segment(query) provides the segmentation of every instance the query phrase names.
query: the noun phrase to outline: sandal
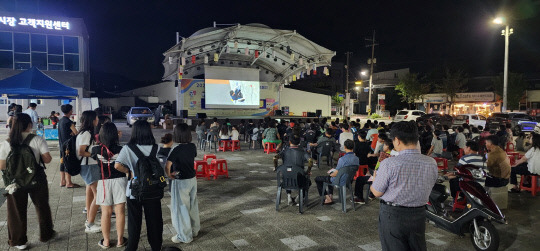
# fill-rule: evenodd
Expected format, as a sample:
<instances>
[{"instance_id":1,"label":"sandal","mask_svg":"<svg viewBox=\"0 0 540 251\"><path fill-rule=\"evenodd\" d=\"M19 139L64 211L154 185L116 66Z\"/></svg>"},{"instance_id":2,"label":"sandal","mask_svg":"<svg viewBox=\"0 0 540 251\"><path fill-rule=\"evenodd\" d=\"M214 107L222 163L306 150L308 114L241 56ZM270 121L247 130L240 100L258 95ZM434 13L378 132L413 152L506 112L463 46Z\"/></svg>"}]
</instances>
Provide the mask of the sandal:
<instances>
[{"instance_id":1,"label":"sandal","mask_svg":"<svg viewBox=\"0 0 540 251\"><path fill-rule=\"evenodd\" d=\"M106 249L110 248L110 244L109 246L105 246L104 243L103 245L104 239L101 239L98 243L98 247L99 245L102 249Z\"/></svg>"},{"instance_id":2,"label":"sandal","mask_svg":"<svg viewBox=\"0 0 540 251\"><path fill-rule=\"evenodd\" d=\"M513 188L509 190L509 193L520 193L520 189Z\"/></svg>"},{"instance_id":3,"label":"sandal","mask_svg":"<svg viewBox=\"0 0 540 251\"><path fill-rule=\"evenodd\" d=\"M66 186L66 188L80 188L81 186L77 184L73 183L75 184L72 184L72 186Z\"/></svg>"},{"instance_id":4,"label":"sandal","mask_svg":"<svg viewBox=\"0 0 540 251\"><path fill-rule=\"evenodd\" d=\"M123 238L122 236L123 240L122 244L117 244L116 247L119 248L126 246L127 244L128 239L124 237Z\"/></svg>"}]
</instances>

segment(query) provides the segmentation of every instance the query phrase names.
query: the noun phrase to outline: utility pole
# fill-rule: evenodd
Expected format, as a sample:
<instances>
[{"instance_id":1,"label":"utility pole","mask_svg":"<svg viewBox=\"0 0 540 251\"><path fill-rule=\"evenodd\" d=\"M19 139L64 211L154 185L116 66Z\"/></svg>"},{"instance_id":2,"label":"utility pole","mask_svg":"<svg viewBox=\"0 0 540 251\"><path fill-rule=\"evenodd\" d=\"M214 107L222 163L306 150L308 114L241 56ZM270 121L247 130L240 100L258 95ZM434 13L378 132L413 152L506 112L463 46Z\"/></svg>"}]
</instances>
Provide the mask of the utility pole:
<instances>
[{"instance_id":1,"label":"utility pole","mask_svg":"<svg viewBox=\"0 0 540 251\"><path fill-rule=\"evenodd\" d=\"M345 109L344 116L345 118L349 117L349 112L350 96L348 84L349 84L349 58L351 54L352 56L352 52L346 52L346 58L347 62L346 67L346 78L345 101L346 101L345 105Z\"/></svg>"},{"instance_id":2,"label":"utility pole","mask_svg":"<svg viewBox=\"0 0 540 251\"><path fill-rule=\"evenodd\" d=\"M371 66L370 68L369 81L369 86L368 105L368 115L370 115L372 110L372 104L371 106L372 100L371 96L372 96L373 76L373 69L375 62L376 64L376 60L374 57L375 46L379 44L374 43L376 42L375 37L375 31L374 29L372 39L366 39L366 41L371 41L371 45L366 45L366 47L372 47L372 55L370 60L368 60L368 64L372 65Z\"/></svg>"}]
</instances>

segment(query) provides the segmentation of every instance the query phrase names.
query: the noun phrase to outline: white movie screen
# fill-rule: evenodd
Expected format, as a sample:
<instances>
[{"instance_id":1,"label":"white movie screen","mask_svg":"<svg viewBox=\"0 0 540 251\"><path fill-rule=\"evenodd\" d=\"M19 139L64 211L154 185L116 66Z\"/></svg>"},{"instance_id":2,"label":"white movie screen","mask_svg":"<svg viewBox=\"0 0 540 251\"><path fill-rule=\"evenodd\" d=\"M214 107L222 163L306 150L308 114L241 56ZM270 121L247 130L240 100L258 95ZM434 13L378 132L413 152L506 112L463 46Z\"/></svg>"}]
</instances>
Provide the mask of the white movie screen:
<instances>
[{"instance_id":1,"label":"white movie screen","mask_svg":"<svg viewBox=\"0 0 540 251\"><path fill-rule=\"evenodd\" d=\"M223 80L219 79L205 79L205 106L208 108L259 108L260 85L258 81Z\"/></svg>"}]
</instances>

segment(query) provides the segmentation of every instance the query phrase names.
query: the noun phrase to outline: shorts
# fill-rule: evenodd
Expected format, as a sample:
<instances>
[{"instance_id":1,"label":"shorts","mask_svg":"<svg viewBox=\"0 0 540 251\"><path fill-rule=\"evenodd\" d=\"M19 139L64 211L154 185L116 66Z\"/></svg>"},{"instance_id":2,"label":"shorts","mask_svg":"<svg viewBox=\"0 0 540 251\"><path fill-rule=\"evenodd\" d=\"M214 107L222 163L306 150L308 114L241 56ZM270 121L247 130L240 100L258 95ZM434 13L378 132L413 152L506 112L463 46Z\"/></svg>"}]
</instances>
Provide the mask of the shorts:
<instances>
[{"instance_id":1,"label":"shorts","mask_svg":"<svg viewBox=\"0 0 540 251\"><path fill-rule=\"evenodd\" d=\"M99 180L97 186L96 205L111 206L127 202L126 201L126 193L127 177L122 177L121 178L107 179L103 180Z\"/></svg>"},{"instance_id":2,"label":"shorts","mask_svg":"<svg viewBox=\"0 0 540 251\"><path fill-rule=\"evenodd\" d=\"M262 143L275 143L277 145L282 143L282 141L278 139L274 140L270 140L265 139L261 140L264 142Z\"/></svg>"},{"instance_id":3,"label":"shorts","mask_svg":"<svg viewBox=\"0 0 540 251\"><path fill-rule=\"evenodd\" d=\"M81 165L81 170L80 174L86 185L90 185L100 180L101 176L100 170L98 165L97 164L93 164L91 165Z\"/></svg>"}]
</instances>

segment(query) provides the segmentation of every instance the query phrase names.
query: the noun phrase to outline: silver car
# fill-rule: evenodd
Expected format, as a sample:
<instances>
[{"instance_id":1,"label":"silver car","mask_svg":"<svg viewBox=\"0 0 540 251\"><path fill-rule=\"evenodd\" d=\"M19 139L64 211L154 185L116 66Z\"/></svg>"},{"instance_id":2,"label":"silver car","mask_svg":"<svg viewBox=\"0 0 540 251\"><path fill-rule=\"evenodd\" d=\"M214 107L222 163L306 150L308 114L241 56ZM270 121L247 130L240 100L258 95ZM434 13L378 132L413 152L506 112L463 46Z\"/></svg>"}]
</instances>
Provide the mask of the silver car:
<instances>
[{"instance_id":1,"label":"silver car","mask_svg":"<svg viewBox=\"0 0 540 251\"><path fill-rule=\"evenodd\" d=\"M132 107L129 111L126 116L127 121L127 125L130 127L138 120L145 120L149 122L150 123L154 123L154 115L152 111L147 107Z\"/></svg>"}]
</instances>

